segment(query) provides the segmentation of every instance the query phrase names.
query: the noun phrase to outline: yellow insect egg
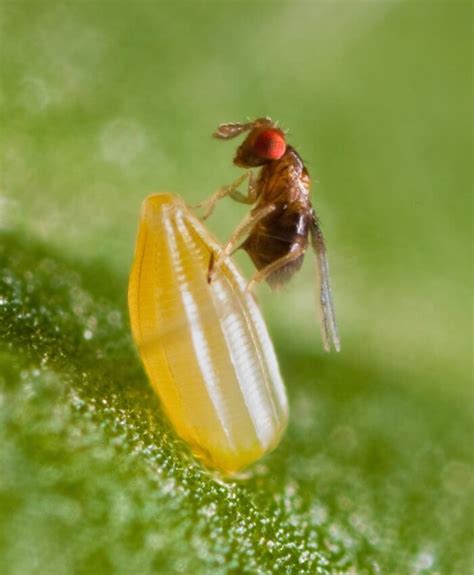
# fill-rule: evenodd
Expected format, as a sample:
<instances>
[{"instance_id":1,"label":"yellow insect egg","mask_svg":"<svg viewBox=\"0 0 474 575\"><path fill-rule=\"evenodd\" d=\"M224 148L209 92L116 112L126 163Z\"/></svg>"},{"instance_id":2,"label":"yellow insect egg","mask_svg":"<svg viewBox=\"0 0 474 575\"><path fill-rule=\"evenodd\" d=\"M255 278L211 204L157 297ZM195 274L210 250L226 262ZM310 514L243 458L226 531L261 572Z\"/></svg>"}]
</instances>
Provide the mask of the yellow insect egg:
<instances>
[{"instance_id":1,"label":"yellow insect egg","mask_svg":"<svg viewBox=\"0 0 474 575\"><path fill-rule=\"evenodd\" d=\"M211 253L219 255L221 247L181 200L169 194L155 194L146 198L143 204L135 255L129 282L129 308L133 335L150 381L178 435L189 444L194 454L208 465L225 473L232 473L256 461L277 445L287 424L288 402L272 344L261 314L252 295L245 290L246 282L228 257L209 286L206 276Z\"/></svg>"}]
</instances>

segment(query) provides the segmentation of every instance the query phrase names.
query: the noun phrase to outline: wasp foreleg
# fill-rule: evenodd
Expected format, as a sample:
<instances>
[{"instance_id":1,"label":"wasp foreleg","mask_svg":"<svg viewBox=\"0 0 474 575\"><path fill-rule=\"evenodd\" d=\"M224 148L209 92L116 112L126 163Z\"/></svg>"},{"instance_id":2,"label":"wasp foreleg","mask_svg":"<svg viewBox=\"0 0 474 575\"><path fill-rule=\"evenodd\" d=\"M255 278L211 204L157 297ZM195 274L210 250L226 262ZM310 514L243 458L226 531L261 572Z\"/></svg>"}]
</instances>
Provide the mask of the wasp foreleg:
<instances>
[{"instance_id":1,"label":"wasp foreleg","mask_svg":"<svg viewBox=\"0 0 474 575\"><path fill-rule=\"evenodd\" d=\"M256 180L255 176L253 172L248 172L249 181L248 184L247 195L243 194L235 188L228 192L228 194L231 198L240 203L248 204L252 204L256 202L258 195L258 189Z\"/></svg>"},{"instance_id":2,"label":"wasp foreleg","mask_svg":"<svg viewBox=\"0 0 474 575\"><path fill-rule=\"evenodd\" d=\"M206 220L213 212L217 202L227 196L231 197L236 201L243 203L250 204L254 203L256 199L256 193L257 189L255 185L253 174L249 171L241 176L231 184L223 187L216 191L211 197L195 206L195 208L203 208L204 210L201 220ZM236 189L244 182L247 177L249 178L248 192L247 197Z\"/></svg>"}]
</instances>

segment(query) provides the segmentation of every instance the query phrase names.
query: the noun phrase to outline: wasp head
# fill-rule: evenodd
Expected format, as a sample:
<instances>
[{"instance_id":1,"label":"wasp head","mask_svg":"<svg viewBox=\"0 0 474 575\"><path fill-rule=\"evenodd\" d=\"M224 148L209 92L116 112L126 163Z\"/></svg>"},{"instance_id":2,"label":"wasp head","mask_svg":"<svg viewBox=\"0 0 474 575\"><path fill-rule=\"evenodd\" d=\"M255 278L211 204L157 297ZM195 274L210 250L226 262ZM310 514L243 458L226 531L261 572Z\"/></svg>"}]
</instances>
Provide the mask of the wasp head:
<instances>
[{"instance_id":1,"label":"wasp head","mask_svg":"<svg viewBox=\"0 0 474 575\"><path fill-rule=\"evenodd\" d=\"M214 134L214 136L220 139L230 139L235 137L246 131L250 131L246 138L237 150L233 163L240 167L257 167L281 158L284 154L286 150L286 142L284 133L270 118L261 118L252 122L244 124L234 123L222 124Z\"/></svg>"}]
</instances>

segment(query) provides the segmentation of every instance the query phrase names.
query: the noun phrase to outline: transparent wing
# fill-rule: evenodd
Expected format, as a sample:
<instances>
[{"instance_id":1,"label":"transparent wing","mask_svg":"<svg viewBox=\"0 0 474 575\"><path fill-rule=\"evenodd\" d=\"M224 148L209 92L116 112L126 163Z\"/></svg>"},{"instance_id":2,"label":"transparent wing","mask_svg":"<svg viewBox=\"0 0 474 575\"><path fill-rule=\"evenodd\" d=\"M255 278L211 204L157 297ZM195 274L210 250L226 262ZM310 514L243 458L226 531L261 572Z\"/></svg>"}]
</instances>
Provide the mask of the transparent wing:
<instances>
[{"instance_id":1,"label":"transparent wing","mask_svg":"<svg viewBox=\"0 0 474 575\"><path fill-rule=\"evenodd\" d=\"M311 235L312 245L316 255L320 289L321 326L321 330L323 341L325 351L330 351L332 343L336 351L340 351L340 342L336 322L334 306L330 284L329 268L324 238L317 219L316 215L314 215L311 227Z\"/></svg>"}]
</instances>

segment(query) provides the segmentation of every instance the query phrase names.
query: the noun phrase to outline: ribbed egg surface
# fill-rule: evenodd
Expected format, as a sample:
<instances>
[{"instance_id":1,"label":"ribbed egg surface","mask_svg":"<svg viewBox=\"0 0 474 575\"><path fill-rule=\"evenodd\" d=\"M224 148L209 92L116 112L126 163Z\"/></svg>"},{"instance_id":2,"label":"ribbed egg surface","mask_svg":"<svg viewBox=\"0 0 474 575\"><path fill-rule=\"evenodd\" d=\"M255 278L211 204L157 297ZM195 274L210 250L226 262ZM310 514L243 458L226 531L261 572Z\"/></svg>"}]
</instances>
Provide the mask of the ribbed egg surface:
<instances>
[{"instance_id":1,"label":"ribbed egg surface","mask_svg":"<svg viewBox=\"0 0 474 575\"><path fill-rule=\"evenodd\" d=\"M168 194L155 194L146 198L143 204L136 250L129 283L129 307L133 334L149 378L178 434L190 445L194 453L208 465L228 473L236 471L255 461L278 444L288 418L287 398L272 345L264 322L252 295L245 291L245 281L230 260L221 267L209 286L206 277L211 251L217 256L221 248L204 227L188 210L182 201Z\"/></svg>"}]
</instances>

